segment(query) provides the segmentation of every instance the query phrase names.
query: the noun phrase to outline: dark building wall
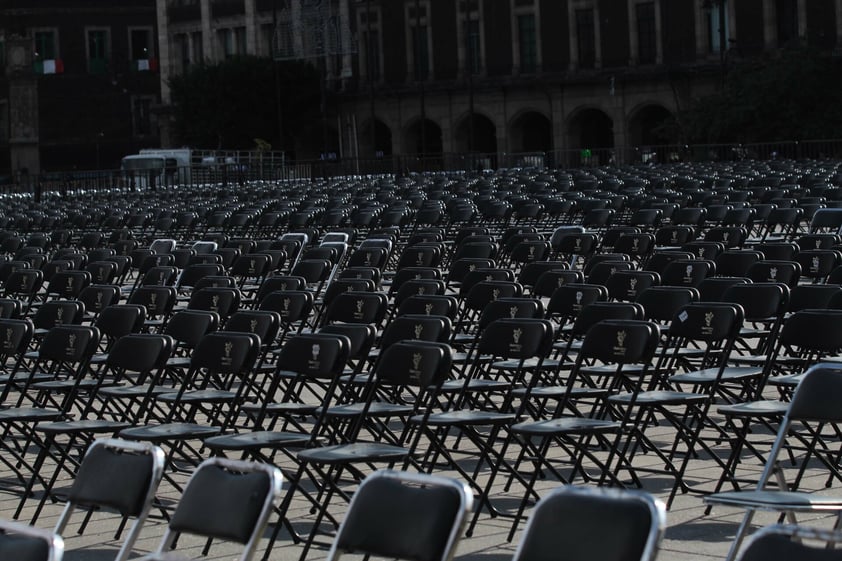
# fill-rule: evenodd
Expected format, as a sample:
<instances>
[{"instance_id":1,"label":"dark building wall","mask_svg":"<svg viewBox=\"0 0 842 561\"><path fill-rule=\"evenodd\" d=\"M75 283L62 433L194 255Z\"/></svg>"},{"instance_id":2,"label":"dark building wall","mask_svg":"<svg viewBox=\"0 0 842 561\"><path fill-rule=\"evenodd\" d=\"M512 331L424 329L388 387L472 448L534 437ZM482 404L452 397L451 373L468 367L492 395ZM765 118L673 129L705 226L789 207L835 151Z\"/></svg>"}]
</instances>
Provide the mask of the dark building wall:
<instances>
[{"instance_id":1,"label":"dark building wall","mask_svg":"<svg viewBox=\"0 0 842 561\"><path fill-rule=\"evenodd\" d=\"M117 167L122 156L144 147L158 145L154 127L139 135L133 124L133 101L139 97L147 98L150 107L159 101L159 75L153 71L137 71L131 63L129 27L146 27L152 29L151 58L155 59L155 0L89 0L85 1L33 0L0 1L0 26L6 33L33 36L33 29L54 28L57 32L57 54L63 65L63 73L37 75L41 164L43 170L104 167ZM96 74L89 71L86 47L86 27L108 28L110 45L108 65Z\"/></svg>"}]
</instances>

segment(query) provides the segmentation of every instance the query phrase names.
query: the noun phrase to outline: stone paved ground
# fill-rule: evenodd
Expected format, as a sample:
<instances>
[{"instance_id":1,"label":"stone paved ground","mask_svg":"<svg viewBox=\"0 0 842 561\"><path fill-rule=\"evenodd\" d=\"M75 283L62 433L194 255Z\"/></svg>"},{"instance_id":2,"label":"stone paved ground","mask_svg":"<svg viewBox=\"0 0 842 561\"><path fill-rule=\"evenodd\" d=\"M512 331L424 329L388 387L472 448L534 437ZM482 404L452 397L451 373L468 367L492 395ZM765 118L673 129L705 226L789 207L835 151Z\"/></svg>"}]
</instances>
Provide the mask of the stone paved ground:
<instances>
[{"instance_id":1,"label":"stone paved ground","mask_svg":"<svg viewBox=\"0 0 842 561\"><path fill-rule=\"evenodd\" d=\"M704 561L724 558L741 514L737 509L719 507L707 516L700 496L692 493L678 496L668 513L668 527L658 559L662 561ZM118 543L113 539L115 518L96 515L82 536L75 535L82 516L77 516L66 533L67 561L102 561L113 558ZM505 541L510 521L483 514L474 535L461 541L457 556L459 560L496 561L512 558L515 546ZM692 462L688 480L707 489L719 475L719 470L712 461L699 460ZM5 490L0 491L0 517L10 519L19 500L7 467L2 473ZM162 519L156 517L149 521L136 548L138 552L150 551L156 546L164 528ZM293 561L299 558L301 546L293 544L285 531L271 552L270 560ZM665 498L673 482L670 478L654 474L645 476L645 486L651 493ZM307 530L309 516L304 500L295 500L289 516L301 530ZM49 504L37 522L38 527L49 528L54 524L61 509L61 504ZM235 559L236 549L225 543L212 548L208 559ZM198 555L203 544L182 539L178 550L193 555ZM493 495L498 504L512 504L516 496L506 495L499 485ZM174 501L179 495L164 483L158 496L166 501ZM824 477L813 475L804 481L807 488L823 488ZM828 527L833 523L826 516L809 517L810 522L821 527ZM325 547L317 547L310 551L308 559L323 559L327 553ZM28 521L37 501L30 499L27 503L21 521ZM777 519L773 514L762 514L757 518L761 524L772 523ZM332 510L341 516L344 505L336 504ZM546 481L540 487L545 490L556 484ZM745 474L758 471L747 464ZM838 493L841 486L837 484L829 492ZM266 539L261 544L261 555L266 546ZM638 458L643 463L649 460L647 456ZM50 465L44 470L49 473Z\"/></svg>"}]
</instances>

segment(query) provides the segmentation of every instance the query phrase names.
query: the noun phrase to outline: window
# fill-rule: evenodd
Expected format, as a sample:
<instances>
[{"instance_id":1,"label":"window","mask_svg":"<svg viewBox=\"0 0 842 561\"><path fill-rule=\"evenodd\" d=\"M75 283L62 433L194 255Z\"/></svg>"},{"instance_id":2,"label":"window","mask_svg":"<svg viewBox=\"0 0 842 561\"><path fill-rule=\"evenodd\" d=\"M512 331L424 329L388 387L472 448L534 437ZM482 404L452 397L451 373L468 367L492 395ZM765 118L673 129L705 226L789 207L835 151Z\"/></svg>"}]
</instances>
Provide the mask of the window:
<instances>
[{"instance_id":1,"label":"window","mask_svg":"<svg viewBox=\"0 0 842 561\"><path fill-rule=\"evenodd\" d=\"M108 64L110 48L109 37L109 33L107 29L88 29L86 32L87 38L86 45L87 49L88 69L89 73L94 74L102 74L108 72Z\"/></svg>"},{"instance_id":2,"label":"window","mask_svg":"<svg viewBox=\"0 0 842 561\"><path fill-rule=\"evenodd\" d=\"M482 61L482 53L480 37L480 22L474 19L471 19L465 22L464 31L466 37L467 59L470 72L475 75L481 73Z\"/></svg>"},{"instance_id":3,"label":"window","mask_svg":"<svg viewBox=\"0 0 842 561\"><path fill-rule=\"evenodd\" d=\"M195 64L201 64L204 60L204 53L202 31L191 33L191 41L190 41L192 53L191 62Z\"/></svg>"},{"instance_id":4,"label":"window","mask_svg":"<svg viewBox=\"0 0 842 561\"><path fill-rule=\"evenodd\" d=\"M534 14L517 15L519 55L520 56L519 63L520 71L524 73L534 73L537 69L537 48L536 25Z\"/></svg>"},{"instance_id":5,"label":"window","mask_svg":"<svg viewBox=\"0 0 842 561\"><path fill-rule=\"evenodd\" d=\"M591 7L586 9L577 9L575 12L575 17L577 36L577 47L579 66L581 68L590 69L595 68L596 60L596 51L594 21L594 11Z\"/></svg>"},{"instance_id":6,"label":"window","mask_svg":"<svg viewBox=\"0 0 842 561\"><path fill-rule=\"evenodd\" d=\"M190 42L189 35L185 33L174 35L175 52L182 71L188 69L191 63L190 56Z\"/></svg>"},{"instance_id":7,"label":"window","mask_svg":"<svg viewBox=\"0 0 842 561\"><path fill-rule=\"evenodd\" d=\"M131 101L133 132L135 136L143 136L150 135L152 131L151 106L154 98L147 96L132 96Z\"/></svg>"},{"instance_id":8,"label":"window","mask_svg":"<svg viewBox=\"0 0 842 561\"><path fill-rule=\"evenodd\" d=\"M129 28L129 45L132 68L141 71L150 70L154 70L156 66L154 56L154 48L152 42L152 28ZM187 41L187 36L182 34L176 37L176 40L182 39L185 44ZM181 47L179 50L183 60L184 51ZM189 54L189 48L186 52Z\"/></svg>"},{"instance_id":9,"label":"window","mask_svg":"<svg viewBox=\"0 0 842 561\"><path fill-rule=\"evenodd\" d=\"M460 72L464 75L479 75L484 71L483 32L482 18L483 4L475 0L461 0L459 4L459 10L457 16L458 44L457 52Z\"/></svg>"},{"instance_id":10,"label":"window","mask_svg":"<svg viewBox=\"0 0 842 561\"><path fill-rule=\"evenodd\" d=\"M798 4L797 0L776 0L776 10L777 30L778 46L781 47L785 46L791 42L798 39L799 35L798 29L799 25L798 16Z\"/></svg>"},{"instance_id":11,"label":"window","mask_svg":"<svg viewBox=\"0 0 842 561\"><path fill-rule=\"evenodd\" d=\"M379 32L377 29L363 30L363 37L365 53L365 73L371 81L378 81L380 78L380 57Z\"/></svg>"},{"instance_id":12,"label":"window","mask_svg":"<svg viewBox=\"0 0 842 561\"><path fill-rule=\"evenodd\" d=\"M414 75L415 80L422 81L427 79L429 75L429 67L428 44L427 38L428 34L427 26L414 26L412 30L413 60Z\"/></svg>"},{"instance_id":13,"label":"window","mask_svg":"<svg viewBox=\"0 0 842 561\"><path fill-rule=\"evenodd\" d=\"M359 31L360 45L359 63L361 76L371 82L378 82L382 77L382 56L379 7L367 4L358 8L357 17L357 27Z\"/></svg>"},{"instance_id":14,"label":"window","mask_svg":"<svg viewBox=\"0 0 842 561\"><path fill-rule=\"evenodd\" d=\"M429 4L427 0L408 0L406 14L408 63L410 67L409 78L416 81L423 81L429 79L432 71L430 45Z\"/></svg>"},{"instance_id":15,"label":"window","mask_svg":"<svg viewBox=\"0 0 842 561\"><path fill-rule=\"evenodd\" d=\"M57 43L55 30L39 30L34 33L34 56L36 61L53 60L57 59Z\"/></svg>"},{"instance_id":16,"label":"window","mask_svg":"<svg viewBox=\"0 0 842 561\"><path fill-rule=\"evenodd\" d=\"M234 39L234 34L232 29L220 29L217 33L218 35L221 58L232 58L236 53Z\"/></svg>"},{"instance_id":17,"label":"window","mask_svg":"<svg viewBox=\"0 0 842 561\"><path fill-rule=\"evenodd\" d=\"M246 27L238 27L234 29L234 37L236 53L238 55L243 55L247 53Z\"/></svg>"},{"instance_id":18,"label":"window","mask_svg":"<svg viewBox=\"0 0 842 561\"><path fill-rule=\"evenodd\" d=\"M654 64L657 60L657 37L655 7L654 1L636 4L637 33L638 43L638 64Z\"/></svg>"},{"instance_id":19,"label":"window","mask_svg":"<svg viewBox=\"0 0 842 561\"><path fill-rule=\"evenodd\" d=\"M714 53L718 53L723 50L727 49L728 23L728 11L727 0L715 0L707 4L708 16L708 22L709 52Z\"/></svg>"}]
</instances>

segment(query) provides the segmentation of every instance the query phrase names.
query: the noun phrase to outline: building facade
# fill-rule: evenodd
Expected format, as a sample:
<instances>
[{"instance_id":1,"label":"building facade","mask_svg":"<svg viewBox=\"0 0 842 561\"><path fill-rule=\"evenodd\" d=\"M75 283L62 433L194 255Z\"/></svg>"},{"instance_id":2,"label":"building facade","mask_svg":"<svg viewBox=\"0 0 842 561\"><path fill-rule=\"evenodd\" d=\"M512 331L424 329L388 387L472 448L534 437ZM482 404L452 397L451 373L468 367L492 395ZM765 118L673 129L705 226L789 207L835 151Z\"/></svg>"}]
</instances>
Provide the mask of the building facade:
<instances>
[{"instance_id":1,"label":"building facade","mask_svg":"<svg viewBox=\"0 0 842 561\"><path fill-rule=\"evenodd\" d=\"M155 110L160 103L160 78L158 74L157 35L154 0L0 0L0 176L56 171L105 169L119 166L120 158L141 148L159 144Z\"/></svg>"},{"instance_id":2,"label":"building facade","mask_svg":"<svg viewBox=\"0 0 842 561\"><path fill-rule=\"evenodd\" d=\"M320 152L343 156L432 155L446 153L508 154L655 145L679 140L664 126L695 99L715 89L729 67L742 59L771 55L796 43L836 52L842 32L842 0L157 0L163 103L168 104L167 78L200 61L213 61L243 53L282 58L309 57L323 65L330 114L324 120L327 141Z\"/></svg>"}]
</instances>

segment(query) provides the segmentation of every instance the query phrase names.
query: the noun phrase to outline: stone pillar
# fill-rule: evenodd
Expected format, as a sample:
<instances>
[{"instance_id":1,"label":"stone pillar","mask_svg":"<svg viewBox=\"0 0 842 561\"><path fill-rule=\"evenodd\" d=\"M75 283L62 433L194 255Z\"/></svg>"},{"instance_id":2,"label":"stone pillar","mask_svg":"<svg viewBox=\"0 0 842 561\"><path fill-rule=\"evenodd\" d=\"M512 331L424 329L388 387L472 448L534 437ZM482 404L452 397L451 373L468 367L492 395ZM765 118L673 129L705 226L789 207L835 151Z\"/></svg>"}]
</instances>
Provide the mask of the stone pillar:
<instances>
[{"instance_id":1,"label":"stone pillar","mask_svg":"<svg viewBox=\"0 0 842 561\"><path fill-rule=\"evenodd\" d=\"M156 4L157 22L159 70L161 97L161 101L163 105L169 105L171 101L169 84L169 80L175 70L174 62L171 57L169 30L169 20L167 10L167 0L157 0Z\"/></svg>"},{"instance_id":2,"label":"stone pillar","mask_svg":"<svg viewBox=\"0 0 842 561\"><path fill-rule=\"evenodd\" d=\"M246 36L246 47L247 53L254 55L262 55L260 42L262 39L256 19L257 16L255 4L256 0L244 0Z\"/></svg>"},{"instance_id":3,"label":"stone pillar","mask_svg":"<svg viewBox=\"0 0 842 561\"><path fill-rule=\"evenodd\" d=\"M37 77L32 73L32 42L30 38L14 36L7 39L7 75L9 79L9 98L10 131L9 140L11 165L13 173L22 175L21 182L25 181L27 176L40 174L38 87Z\"/></svg>"}]
</instances>

